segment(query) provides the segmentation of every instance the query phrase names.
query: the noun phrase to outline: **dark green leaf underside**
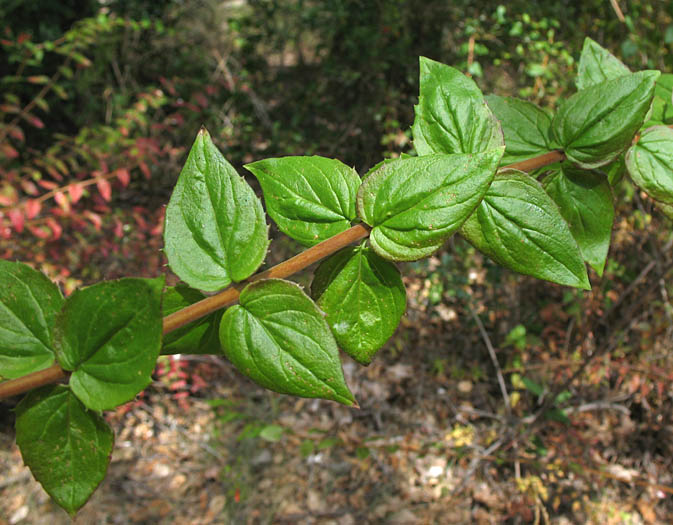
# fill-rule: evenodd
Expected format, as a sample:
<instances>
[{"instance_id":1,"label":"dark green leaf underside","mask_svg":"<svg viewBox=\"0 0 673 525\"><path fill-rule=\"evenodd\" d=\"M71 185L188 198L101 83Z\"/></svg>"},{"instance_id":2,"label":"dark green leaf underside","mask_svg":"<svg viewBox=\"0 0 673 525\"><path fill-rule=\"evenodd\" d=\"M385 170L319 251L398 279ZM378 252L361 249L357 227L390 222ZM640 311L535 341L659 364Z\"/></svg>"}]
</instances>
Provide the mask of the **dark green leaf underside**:
<instances>
[{"instance_id":1,"label":"dark green leaf underside","mask_svg":"<svg viewBox=\"0 0 673 525\"><path fill-rule=\"evenodd\" d=\"M598 274L602 275L609 248L614 212L612 191L606 177L599 173L564 166L561 170L552 173L544 179L543 186L547 192L557 204L562 215L568 223L571 231L580 248L584 259Z\"/></svg>"},{"instance_id":2,"label":"dark green leaf underside","mask_svg":"<svg viewBox=\"0 0 673 525\"><path fill-rule=\"evenodd\" d=\"M340 348L360 363L366 365L370 363L373 356L394 333L406 308L406 294L399 270L395 265L381 258L369 248L363 246L345 248L324 261L316 270L311 291L319 306L327 315L327 321L330 326Z\"/></svg>"},{"instance_id":3,"label":"dark green leaf underside","mask_svg":"<svg viewBox=\"0 0 673 525\"><path fill-rule=\"evenodd\" d=\"M66 386L54 385L32 391L18 404L16 411L16 440L24 461L35 477L55 502L73 516L86 502L104 477L110 460L114 438L111 428L100 415L87 409Z\"/></svg>"}]
</instances>

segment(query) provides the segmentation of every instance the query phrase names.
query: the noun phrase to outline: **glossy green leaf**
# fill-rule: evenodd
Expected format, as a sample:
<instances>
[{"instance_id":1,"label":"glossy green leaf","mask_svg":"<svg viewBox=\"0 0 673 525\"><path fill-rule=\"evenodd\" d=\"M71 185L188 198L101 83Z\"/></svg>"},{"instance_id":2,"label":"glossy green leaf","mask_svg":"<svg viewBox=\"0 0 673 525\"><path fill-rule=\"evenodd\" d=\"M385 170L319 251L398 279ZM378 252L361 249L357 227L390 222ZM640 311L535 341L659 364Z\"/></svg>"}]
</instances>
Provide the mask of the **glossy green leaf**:
<instances>
[{"instance_id":1,"label":"glossy green leaf","mask_svg":"<svg viewBox=\"0 0 673 525\"><path fill-rule=\"evenodd\" d=\"M601 46L589 37L586 36L580 58L578 70L578 76L576 80L578 90L582 90L604 81L613 79L630 73L630 70L622 62L606 49Z\"/></svg>"},{"instance_id":2,"label":"glossy green leaf","mask_svg":"<svg viewBox=\"0 0 673 525\"><path fill-rule=\"evenodd\" d=\"M316 300L318 305L327 315L327 321L341 349L360 363L366 365L370 363L373 356L394 333L406 308L406 294L400 273L395 265L381 258L370 249L364 246L343 249L324 261L316 270L311 290L312 295Z\"/></svg>"},{"instance_id":3,"label":"glossy green leaf","mask_svg":"<svg viewBox=\"0 0 673 525\"><path fill-rule=\"evenodd\" d=\"M501 163L505 165L528 159L537 156L555 149L550 140L550 129L552 118L547 112L533 103L512 97L505 97L490 95L485 98L489 106L502 125L506 149Z\"/></svg>"},{"instance_id":4,"label":"glossy green leaf","mask_svg":"<svg viewBox=\"0 0 673 525\"><path fill-rule=\"evenodd\" d=\"M665 204L673 205L673 129L665 126L657 126L645 131L636 144L629 149L626 156L626 163L629 174L636 185L651 196L652 198Z\"/></svg>"},{"instance_id":5,"label":"glossy green leaf","mask_svg":"<svg viewBox=\"0 0 673 525\"><path fill-rule=\"evenodd\" d=\"M672 220L673 220L673 205L669 204L662 203L658 201L654 201L658 209L667 217Z\"/></svg>"},{"instance_id":6,"label":"glossy green leaf","mask_svg":"<svg viewBox=\"0 0 673 525\"><path fill-rule=\"evenodd\" d=\"M0 377L15 378L46 368L54 362L51 331L55 317L62 305L64 300L58 287L43 274L22 263L0 260Z\"/></svg>"},{"instance_id":7,"label":"glossy green leaf","mask_svg":"<svg viewBox=\"0 0 673 525\"><path fill-rule=\"evenodd\" d=\"M667 125L673 123L673 74L662 74L657 80L655 86L655 96L653 100L651 113L647 122L642 126L646 128L657 125Z\"/></svg>"},{"instance_id":8,"label":"glossy green leaf","mask_svg":"<svg viewBox=\"0 0 673 525\"><path fill-rule=\"evenodd\" d=\"M426 155L434 153L476 153L494 149L503 145L503 137L500 124L489 109L480 90L473 80L469 78L456 69L424 57L420 57L420 87L419 104L415 106L415 118L412 130L415 148L419 155Z\"/></svg>"},{"instance_id":9,"label":"glossy green leaf","mask_svg":"<svg viewBox=\"0 0 673 525\"><path fill-rule=\"evenodd\" d=\"M213 143L207 131L202 128L196 139L179 177L166 210L164 238L166 254L171 268L180 278L191 286L200 290L215 291L224 288L233 281L242 281L251 275L263 262L269 242L265 216L261 202L247 183L225 159Z\"/></svg>"},{"instance_id":10,"label":"glossy green leaf","mask_svg":"<svg viewBox=\"0 0 673 525\"><path fill-rule=\"evenodd\" d=\"M556 203L562 215L569 225L572 234L580 248L584 259L598 274L602 275L610 243L614 212L612 191L605 175L568 166L563 166L563 168L547 176L543 182L543 187Z\"/></svg>"},{"instance_id":11,"label":"glossy green leaf","mask_svg":"<svg viewBox=\"0 0 673 525\"><path fill-rule=\"evenodd\" d=\"M356 215L355 210L356 193L361 181L356 171L337 160L316 156L307 157L297 156L291 157L265 159L245 166L260 182L264 195L267 211L282 232L305 245L311 246L320 242L349 228Z\"/></svg>"},{"instance_id":12,"label":"glossy green leaf","mask_svg":"<svg viewBox=\"0 0 673 525\"><path fill-rule=\"evenodd\" d=\"M105 281L76 291L67 300L56 321L54 329L54 343L61 368L72 372L69 383L75 395L89 408L95 410L111 409L130 400L150 383L151 377L161 346L162 325L161 298L164 281L163 277L155 279L126 278L114 281Z\"/></svg>"},{"instance_id":13,"label":"glossy green leaf","mask_svg":"<svg viewBox=\"0 0 673 525\"><path fill-rule=\"evenodd\" d=\"M221 352L218 334L220 320L223 312L217 311L163 336L161 353L165 355L172 354L217 354ZM183 285L179 285L175 287L168 287L163 293L162 309L164 317L184 308L205 298L201 292Z\"/></svg>"},{"instance_id":14,"label":"glossy green leaf","mask_svg":"<svg viewBox=\"0 0 673 525\"><path fill-rule=\"evenodd\" d=\"M642 71L599 83L577 93L562 102L552 122L552 132L570 160L584 168L593 168L609 163L628 147L635 134L641 127L650 107L654 91L654 84L659 74L659 71Z\"/></svg>"},{"instance_id":15,"label":"glossy green leaf","mask_svg":"<svg viewBox=\"0 0 673 525\"><path fill-rule=\"evenodd\" d=\"M412 261L428 256L439 248L461 225L479 203L492 180L504 148L500 147L487 152L470 155L430 155L400 159L379 165L364 181L358 193L358 212L363 221L373 227L370 236L370 241L375 251L384 258L399 261Z\"/></svg>"},{"instance_id":16,"label":"glossy green leaf","mask_svg":"<svg viewBox=\"0 0 673 525\"><path fill-rule=\"evenodd\" d=\"M87 409L66 386L54 385L31 391L16 407L16 440L24 462L30 469L33 475L55 502L73 516L86 502L105 476L113 446L114 438L111 428L100 415Z\"/></svg>"},{"instance_id":17,"label":"glossy green leaf","mask_svg":"<svg viewBox=\"0 0 673 525\"><path fill-rule=\"evenodd\" d=\"M536 180L522 172L508 171L496 177L478 208L463 225L461 232L471 244L500 264L517 272L564 285L590 289L587 273L580 250L557 206Z\"/></svg>"},{"instance_id":18,"label":"glossy green leaf","mask_svg":"<svg viewBox=\"0 0 673 525\"><path fill-rule=\"evenodd\" d=\"M345 382L336 343L323 314L309 297L294 283L276 279L256 281L249 285L241 292L239 305L232 306L223 315L220 327L220 340L225 354L238 370L262 386L277 392L304 397L330 399L349 406L357 405Z\"/></svg>"}]
</instances>

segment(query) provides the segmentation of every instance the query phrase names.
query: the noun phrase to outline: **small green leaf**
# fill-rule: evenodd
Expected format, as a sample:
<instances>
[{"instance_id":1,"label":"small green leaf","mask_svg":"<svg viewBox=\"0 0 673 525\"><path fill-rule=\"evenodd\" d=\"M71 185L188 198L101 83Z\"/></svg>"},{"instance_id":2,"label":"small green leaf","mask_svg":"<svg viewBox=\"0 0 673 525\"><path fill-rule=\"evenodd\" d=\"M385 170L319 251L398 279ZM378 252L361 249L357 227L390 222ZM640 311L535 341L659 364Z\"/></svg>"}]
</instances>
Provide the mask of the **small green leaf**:
<instances>
[{"instance_id":1,"label":"small green leaf","mask_svg":"<svg viewBox=\"0 0 673 525\"><path fill-rule=\"evenodd\" d=\"M171 269L184 281L194 288L207 291L217 291L227 286L233 281L242 281L251 275L260 265L264 259L268 245L268 230L261 202L247 183L225 159L213 143L208 132L202 129L196 139L180 175L166 210L164 239L166 253Z\"/></svg>"},{"instance_id":2,"label":"small green leaf","mask_svg":"<svg viewBox=\"0 0 673 525\"><path fill-rule=\"evenodd\" d=\"M672 220L673 220L673 205L662 203L658 201L654 201L658 209L667 217Z\"/></svg>"},{"instance_id":3,"label":"small green leaf","mask_svg":"<svg viewBox=\"0 0 673 525\"><path fill-rule=\"evenodd\" d=\"M358 213L365 222L373 227L370 237L370 241L375 251L384 258L399 261L412 261L428 256L435 251L454 233L477 206L492 180L504 148L500 147L487 152L470 155L430 155L400 159L378 165L374 172L367 176L358 193Z\"/></svg>"},{"instance_id":4,"label":"small green leaf","mask_svg":"<svg viewBox=\"0 0 673 525\"><path fill-rule=\"evenodd\" d=\"M308 296L296 284L277 279L256 281L245 287L240 296L240 304L229 308L222 317L220 328L220 340L225 354L238 370L262 386L277 392L304 397L330 399L349 406L357 405L345 382L336 343L323 314Z\"/></svg>"},{"instance_id":5,"label":"small green leaf","mask_svg":"<svg viewBox=\"0 0 673 525\"><path fill-rule=\"evenodd\" d=\"M16 407L16 440L24 462L30 469L33 475L55 502L73 516L86 502L105 476L110 459L114 438L111 428L100 415L87 409L66 386L54 385L31 391Z\"/></svg>"},{"instance_id":6,"label":"small green leaf","mask_svg":"<svg viewBox=\"0 0 673 525\"><path fill-rule=\"evenodd\" d=\"M564 285L590 289L588 278L580 250L557 206L536 180L526 174L511 170L497 175L480 205L464 224L461 231L465 238L478 249L500 264L517 272Z\"/></svg>"},{"instance_id":7,"label":"small green leaf","mask_svg":"<svg viewBox=\"0 0 673 525\"><path fill-rule=\"evenodd\" d=\"M279 441L285 431L284 427L273 424L263 427L258 436L266 441L275 442Z\"/></svg>"},{"instance_id":8,"label":"small green leaf","mask_svg":"<svg viewBox=\"0 0 673 525\"><path fill-rule=\"evenodd\" d=\"M614 212L612 191L606 177L599 173L579 169L564 165L562 169L552 173L543 180L543 187L556 203L563 217L568 223L572 234L578 244L584 259L600 276L603 272L607 255L609 249Z\"/></svg>"},{"instance_id":9,"label":"small green leaf","mask_svg":"<svg viewBox=\"0 0 673 525\"><path fill-rule=\"evenodd\" d=\"M578 90L582 90L604 81L613 79L630 73L630 70L622 62L606 49L590 38L586 37L579 61L578 76L576 80Z\"/></svg>"},{"instance_id":10,"label":"small green leaf","mask_svg":"<svg viewBox=\"0 0 673 525\"><path fill-rule=\"evenodd\" d=\"M330 326L340 348L360 363L366 365L370 363L372 357L394 333L406 308L406 294L399 270L395 265L381 258L368 248L362 246L345 248L324 261L317 269L314 276L311 292L318 305L327 315L327 321Z\"/></svg>"},{"instance_id":11,"label":"small green leaf","mask_svg":"<svg viewBox=\"0 0 673 525\"><path fill-rule=\"evenodd\" d=\"M629 149L626 156L626 163L629 174L636 185L651 196L652 198L665 204L673 205L673 129L665 126L657 126L645 131L636 144Z\"/></svg>"},{"instance_id":12,"label":"small green leaf","mask_svg":"<svg viewBox=\"0 0 673 525\"><path fill-rule=\"evenodd\" d=\"M0 260L0 377L15 378L46 368L54 362L51 332L55 318L62 305L64 300L58 287L43 274L22 263Z\"/></svg>"},{"instance_id":13,"label":"small green leaf","mask_svg":"<svg viewBox=\"0 0 673 525\"><path fill-rule=\"evenodd\" d=\"M653 95L655 81L659 75L659 71L642 71L599 83L575 94L562 102L552 122L552 132L570 160L584 168L595 168L609 163L628 147L635 134L640 128L649 110Z\"/></svg>"},{"instance_id":14,"label":"small green leaf","mask_svg":"<svg viewBox=\"0 0 673 525\"><path fill-rule=\"evenodd\" d=\"M62 368L72 372L69 383L74 394L89 408L95 410L111 409L130 400L151 382L151 375L160 351L162 330L161 297L164 277L153 279L126 278L114 281L105 281L76 291L67 300L56 321L54 329L54 343L59 363Z\"/></svg>"},{"instance_id":15,"label":"small green leaf","mask_svg":"<svg viewBox=\"0 0 673 525\"><path fill-rule=\"evenodd\" d=\"M356 171L337 160L316 156L306 157L299 156L267 159L252 163L244 166L258 179L263 190L267 211L282 232L305 245L310 246L316 244L349 228L356 215L355 210L356 193L360 183L360 179Z\"/></svg>"},{"instance_id":16,"label":"small green leaf","mask_svg":"<svg viewBox=\"0 0 673 525\"><path fill-rule=\"evenodd\" d=\"M217 311L168 334L163 337L161 354L165 355L174 354L220 354L220 347L218 333L220 320L223 312ZM205 298L201 292L183 285L179 285L175 287L169 287L164 291L162 305L163 316L169 315Z\"/></svg>"},{"instance_id":17,"label":"small green leaf","mask_svg":"<svg viewBox=\"0 0 673 525\"><path fill-rule=\"evenodd\" d=\"M419 155L426 155L434 153L476 153L494 149L503 145L502 130L498 121L491 112L485 101L482 93L474 81L456 69L424 57L420 57L420 87L419 104L415 106L415 118L412 130L415 148Z\"/></svg>"},{"instance_id":18,"label":"small green leaf","mask_svg":"<svg viewBox=\"0 0 673 525\"><path fill-rule=\"evenodd\" d=\"M550 143L549 135L552 118L548 113L533 103L512 97L503 97L491 95L485 97L489 106L502 125L506 149L501 163L505 165L528 159L542 154L556 148Z\"/></svg>"}]
</instances>

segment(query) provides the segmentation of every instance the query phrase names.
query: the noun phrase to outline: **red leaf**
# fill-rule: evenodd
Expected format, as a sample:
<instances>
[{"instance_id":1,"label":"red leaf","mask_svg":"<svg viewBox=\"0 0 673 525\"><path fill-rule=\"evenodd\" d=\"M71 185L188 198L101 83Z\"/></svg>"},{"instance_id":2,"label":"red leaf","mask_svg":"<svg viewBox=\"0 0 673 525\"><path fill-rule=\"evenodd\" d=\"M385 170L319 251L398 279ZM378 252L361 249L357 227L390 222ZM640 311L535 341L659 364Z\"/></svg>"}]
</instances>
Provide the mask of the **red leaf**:
<instances>
[{"instance_id":1,"label":"red leaf","mask_svg":"<svg viewBox=\"0 0 673 525\"><path fill-rule=\"evenodd\" d=\"M24 117L30 124L39 129L40 129L44 128L44 124L42 120L39 118L35 116L30 114L25 114Z\"/></svg>"},{"instance_id":2,"label":"red leaf","mask_svg":"<svg viewBox=\"0 0 673 525\"><path fill-rule=\"evenodd\" d=\"M31 181L27 180L21 180L20 184L23 190L28 194L33 196L37 194L38 193L38 189L36 185Z\"/></svg>"},{"instance_id":3,"label":"red leaf","mask_svg":"<svg viewBox=\"0 0 673 525\"><path fill-rule=\"evenodd\" d=\"M151 177L151 173L148 167L144 162L140 162L139 165L139 167L142 172L147 179L148 179Z\"/></svg>"},{"instance_id":4,"label":"red leaf","mask_svg":"<svg viewBox=\"0 0 673 525\"><path fill-rule=\"evenodd\" d=\"M92 212L86 210L85 214L87 218L91 221L97 231L101 231L100 230L102 224L102 221L100 216Z\"/></svg>"},{"instance_id":5,"label":"red leaf","mask_svg":"<svg viewBox=\"0 0 673 525\"><path fill-rule=\"evenodd\" d=\"M17 126L14 126L9 129L9 135L16 140L22 142L25 140L25 136L21 128Z\"/></svg>"},{"instance_id":6,"label":"red leaf","mask_svg":"<svg viewBox=\"0 0 673 525\"><path fill-rule=\"evenodd\" d=\"M42 187L48 190L52 190L58 187L58 186L55 182L47 180L42 179L37 181L37 185L38 184Z\"/></svg>"},{"instance_id":7,"label":"red leaf","mask_svg":"<svg viewBox=\"0 0 673 525\"><path fill-rule=\"evenodd\" d=\"M70 213L70 203L67 197L64 193L59 191L54 194L54 199L57 204L62 208L65 213Z\"/></svg>"},{"instance_id":8,"label":"red leaf","mask_svg":"<svg viewBox=\"0 0 673 525\"><path fill-rule=\"evenodd\" d=\"M107 179L99 178L96 184L99 192L101 196L105 201L109 202L111 199L111 185Z\"/></svg>"},{"instance_id":9,"label":"red leaf","mask_svg":"<svg viewBox=\"0 0 673 525\"><path fill-rule=\"evenodd\" d=\"M26 215L28 219L31 219L38 215L41 209L41 204L39 200L35 199L28 199L25 204Z\"/></svg>"},{"instance_id":10,"label":"red leaf","mask_svg":"<svg viewBox=\"0 0 673 525\"><path fill-rule=\"evenodd\" d=\"M128 186L128 185L130 181L130 174L128 170L124 168L125 169L118 169L115 173L118 179L124 187Z\"/></svg>"},{"instance_id":11,"label":"red leaf","mask_svg":"<svg viewBox=\"0 0 673 525\"><path fill-rule=\"evenodd\" d=\"M115 225L114 232L116 236L116 237L121 238L123 237L123 225L119 219L115 217Z\"/></svg>"},{"instance_id":12,"label":"red leaf","mask_svg":"<svg viewBox=\"0 0 673 525\"><path fill-rule=\"evenodd\" d=\"M70 196L72 203L77 203L81 197L83 192L83 187L79 184L70 184L68 187L68 192Z\"/></svg>"},{"instance_id":13,"label":"red leaf","mask_svg":"<svg viewBox=\"0 0 673 525\"><path fill-rule=\"evenodd\" d=\"M41 239L45 239L49 237L49 231L47 230L43 227L32 227L28 226L31 232L34 236L39 238Z\"/></svg>"},{"instance_id":14,"label":"red leaf","mask_svg":"<svg viewBox=\"0 0 673 525\"><path fill-rule=\"evenodd\" d=\"M18 157L19 155L18 151L7 143L2 143L4 144L0 144L0 149L5 157L9 159L13 159Z\"/></svg>"},{"instance_id":15,"label":"red leaf","mask_svg":"<svg viewBox=\"0 0 673 525\"><path fill-rule=\"evenodd\" d=\"M56 240L60 238L62 233L62 228L53 218L49 217L46 221L47 226L52 230L53 240Z\"/></svg>"},{"instance_id":16,"label":"red leaf","mask_svg":"<svg viewBox=\"0 0 673 525\"><path fill-rule=\"evenodd\" d=\"M11 223L16 232L21 233L24 228L24 215L20 210L16 208L11 208L8 213Z\"/></svg>"}]
</instances>

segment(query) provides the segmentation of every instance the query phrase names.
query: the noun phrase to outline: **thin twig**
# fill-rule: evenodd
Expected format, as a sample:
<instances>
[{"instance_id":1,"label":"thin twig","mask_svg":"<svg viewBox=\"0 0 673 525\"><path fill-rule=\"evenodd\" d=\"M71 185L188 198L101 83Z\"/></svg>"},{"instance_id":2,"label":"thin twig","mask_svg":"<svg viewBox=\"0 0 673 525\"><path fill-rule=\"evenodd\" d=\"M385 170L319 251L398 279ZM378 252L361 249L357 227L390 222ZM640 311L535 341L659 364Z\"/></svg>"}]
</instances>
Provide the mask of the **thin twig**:
<instances>
[{"instance_id":1,"label":"thin twig","mask_svg":"<svg viewBox=\"0 0 673 525\"><path fill-rule=\"evenodd\" d=\"M482 322L469 303L468 305L470 312L476 323L489 353L492 362L495 369L498 382L505 405L505 410L508 417L511 417L511 405L509 396L500 365L499 364L494 348Z\"/></svg>"}]
</instances>

